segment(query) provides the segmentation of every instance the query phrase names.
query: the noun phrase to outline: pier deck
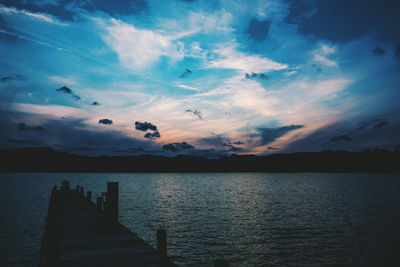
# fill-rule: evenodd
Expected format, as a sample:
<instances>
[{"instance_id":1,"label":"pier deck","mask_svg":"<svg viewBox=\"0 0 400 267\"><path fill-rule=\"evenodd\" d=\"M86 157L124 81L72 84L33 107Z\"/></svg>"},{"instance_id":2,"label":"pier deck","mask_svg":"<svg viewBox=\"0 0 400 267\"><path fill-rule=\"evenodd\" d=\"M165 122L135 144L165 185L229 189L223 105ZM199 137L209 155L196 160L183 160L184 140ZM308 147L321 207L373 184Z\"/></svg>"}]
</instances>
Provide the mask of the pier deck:
<instances>
[{"instance_id":1,"label":"pier deck","mask_svg":"<svg viewBox=\"0 0 400 267\"><path fill-rule=\"evenodd\" d=\"M91 201L91 191L84 195L83 188L70 189L69 186L60 189L54 188L52 192L46 224L40 262L40 267L95 266L110 266L114 267L131 266L177 266L166 257L166 235L165 230L157 230L157 250L151 246L137 235L118 222L118 183L109 183L105 198L97 198L96 204Z\"/></svg>"}]
</instances>

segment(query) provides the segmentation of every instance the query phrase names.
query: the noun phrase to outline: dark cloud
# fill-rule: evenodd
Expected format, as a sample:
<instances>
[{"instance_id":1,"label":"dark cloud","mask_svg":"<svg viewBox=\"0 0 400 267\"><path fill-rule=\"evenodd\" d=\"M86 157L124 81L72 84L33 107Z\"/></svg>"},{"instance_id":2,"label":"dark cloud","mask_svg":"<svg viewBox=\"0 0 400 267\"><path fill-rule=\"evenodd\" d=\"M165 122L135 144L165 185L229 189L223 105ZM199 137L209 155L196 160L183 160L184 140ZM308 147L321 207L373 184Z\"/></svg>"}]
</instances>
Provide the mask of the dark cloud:
<instances>
[{"instance_id":1,"label":"dark cloud","mask_svg":"<svg viewBox=\"0 0 400 267\"><path fill-rule=\"evenodd\" d=\"M378 123L372 126L374 128L380 128L384 126L390 124L387 122L382 122Z\"/></svg>"},{"instance_id":2,"label":"dark cloud","mask_svg":"<svg viewBox=\"0 0 400 267\"><path fill-rule=\"evenodd\" d=\"M400 36L396 25L400 25L400 19L399 12L400 2L395 0L383 0L379 1L371 0L356 1L340 0L331 1L321 0L312 1L306 0L286 0L290 4L288 16L284 19L290 23L299 24L298 29L300 33L313 35L322 38L340 42L347 42L361 37L372 32L380 41L391 41L397 43L400 41Z\"/></svg>"},{"instance_id":3,"label":"dark cloud","mask_svg":"<svg viewBox=\"0 0 400 267\"><path fill-rule=\"evenodd\" d=\"M243 150L242 149L242 148L234 146L231 142L227 143L223 143L222 146L226 148L230 151L235 151L235 152Z\"/></svg>"},{"instance_id":4,"label":"dark cloud","mask_svg":"<svg viewBox=\"0 0 400 267\"><path fill-rule=\"evenodd\" d=\"M5 82L14 79L10 76L5 76L7 77L2 77L1 80L1 82Z\"/></svg>"},{"instance_id":5,"label":"dark cloud","mask_svg":"<svg viewBox=\"0 0 400 267\"><path fill-rule=\"evenodd\" d=\"M87 147L95 149L95 150L84 153L90 155L105 155L110 153L110 148L114 148L119 147L123 148L134 147L140 147L148 151L161 151L159 146L150 142L129 137L120 132L111 130L105 131L95 131L88 127L84 120L72 119L49 119L45 116L8 111L0 110L0 122L3 127L0 128L0 147L9 148L24 147L24 145L37 145L63 149L69 147ZM26 120L45 121L40 124L46 131L29 130L31 131L19 131L16 126L18 121L28 121Z\"/></svg>"},{"instance_id":6,"label":"dark cloud","mask_svg":"<svg viewBox=\"0 0 400 267\"><path fill-rule=\"evenodd\" d=\"M235 142L231 142L231 144L238 145L243 145L244 143L245 142L237 141Z\"/></svg>"},{"instance_id":7,"label":"dark cloud","mask_svg":"<svg viewBox=\"0 0 400 267\"><path fill-rule=\"evenodd\" d=\"M254 79L267 80L268 78L268 76L266 74L262 73L256 73L252 72L251 74L247 73L245 75L245 79Z\"/></svg>"},{"instance_id":8,"label":"dark cloud","mask_svg":"<svg viewBox=\"0 0 400 267\"><path fill-rule=\"evenodd\" d=\"M336 142L337 141L352 141L352 138L347 135L339 135L341 136L336 136L330 139L330 141Z\"/></svg>"},{"instance_id":9,"label":"dark cloud","mask_svg":"<svg viewBox=\"0 0 400 267\"><path fill-rule=\"evenodd\" d=\"M249 24L247 31L249 37L258 42L261 42L265 40L268 34L270 26L270 22L268 21L259 21L255 19L252 19Z\"/></svg>"},{"instance_id":10,"label":"dark cloud","mask_svg":"<svg viewBox=\"0 0 400 267\"><path fill-rule=\"evenodd\" d=\"M400 44L396 49L394 53L394 58L398 61L400 61Z\"/></svg>"},{"instance_id":11,"label":"dark cloud","mask_svg":"<svg viewBox=\"0 0 400 267\"><path fill-rule=\"evenodd\" d=\"M157 131L156 131L152 133L151 132L147 132L144 136L146 138L153 139L160 138L160 133Z\"/></svg>"},{"instance_id":12,"label":"dark cloud","mask_svg":"<svg viewBox=\"0 0 400 267\"><path fill-rule=\"evenodd\" d=\"M190 69L186 68L182 73L180 76L180 78L187 78L192 72Z\"/></svg>"},{"instance_id":13,"label":"dark cloud","mask_svg":"<svg viewBox=\"0 0 400 267\"><path fill-rule=\"evenodd\" d=\"M10 143L14 144L27 145L43 145L46 143L42 141L34 138L28 139L23 139L7 138L7 142Z\"/></svg>"},{"instance_id":14,"label":"dark cloud","mask_svg":"<svg viewBox=\"0 0 400 267\"><path fill-rule=\"evenodd\" d=\"M191 113L192 113L197 116L200 120L204 120L202 116L202 115L201 111L197 110L193 110L189 109L187 110L186 111L186 112Z\"/></svg>"},{"instance_id":15,"label":"dark cloud","mask_svg":"<svg viewBox=\"0 0 400 267\"><path fill-rule=\"evenodd\" d=\"M272 142L276 139L286 134L291 131L302 128L305 126L303 125L288 125L290 126L286 126L275 128L259 128L257 129L258 133L256 134L250 134L246 136L249 137L261 137L261 139L259 143L259 145L264 145L268 144Z\"/></svg>"},{"instance_id":16,"label":"dark cloud","mask_svg":"<svg viewBox=\"0 0 400 267\"><path fill-rule=\"evenodd\" d=\"M149 131L144 136L145 138L152 139L160 138L161 135L157 129L157 126L149 122L142 122L136 121L135 124L135 128L136 130L145 131Z\"/></svg>"},{"instance_id":17,"label":"dark cloud","mask_svg":"<svg viewBox=\"0 0 400 267\"><path fill-rule=\"evenodd\" d=\"M385 121L384 120L376 118L365 120L367 118L361 118L361 120L358 124L354 118L350 121L340 121L322 128L290 144L284 148L284 152L315 151L344 149L342 150L361 151L370 148L378 147L390 150L400 143L400 124L398 112L385 114L386 118L391 118L390 123L384 126L384 130L378 130L381 128L374 128L373 126ZM330 139L342 136L348 136L352 141L346 141L347 137L341 138L337 138L337 142Z\"/></svg>"},{"instance_id":18,"label":"dark cloud","mask_svg":"<svg viewBox=\"0 0 400 267\"><path fill-rule=\"evenodd\" d=\"M96 106L100 105L100 103L96 101L95 101L91 103L91 105Z\"/></svg>"},{"instance_id":19,"label":"dark cloud","mask_svg":"<svg viewBox=\"0 0 400 267\"><path fill-rule=\"evenodd\" d=\"M156 125L153 124L149 122L142 122L136 121L135 124L135 128L136 130L145 131L149 130L156 131L157 131L157 129Z\"/></svg>"},{"instance_id":20,"label":"dark cloud","mask_svg":"<svg viewBox=\"0 0 400 267\"><path fill-rule=\"evenodd\" d=\"M177 143L171 143L163 145L162 147L164 150L168 150L173 152L177 152L185 150L194 149L196 148L192 145L186 142L179 142Z\"/></svg>"},{"instance_id":21,"label":"dark cloud","mask_svg":"<svg viewBox=\"0 0 400 267\"><path fill-rule=\"evenodd\" d=\"M100 10L113 16L118 15L126 15L139 14L148 8L148 4L146 0L112 0L114 1L106 0L89 0L87 1L82 1L81 7L89 11L93 12L97 10Z\"/></svg>"},{"instance_id":22,"label":"dark cloud","mask_svg":"<svg viewBox=\"0 0 400 267\"><path fill-rule=\"evenodd\" d=\"M110 125L113 124L113 121L109 119L101 119L97 122L100 124Z\"/></svg>"},{"instance_id":23,"label":"dark cloud","mask_svg":"<svg viewBox=\"0 0 400 267\"><path fill-rule=\"evenodd\" d=\"M379 47L374 48L373 50L374 54L378 55L379 56L385 55L386 52L382 48L378 46Z\"/></svg>"},{"instance_id":24,"label":"dark cloud","mask_svg":"<svg viewBox=\"0 0 400 267\"><path fill-rule=\"evenodd\" d=\"M278 147L270 146L266 149L271 150L279 150L279 148Z\"/></svg>"},{"instance_id":25,"label":"dark cloud","mask_svg":"<svg viewBox=\"0 0 400 267\"><path fill-rule=\"evenodd\" d=\"M20 131L44 131L44 128L43 127L39 125L40 126L34 126L28 125L24 123L19 123L17 128L19 132Z\"/></svg>"},{"instance_id":26,"label":"dark cloud","mask_svg":"<svg viewBox=\"0 0 400 267\"><path fill-rule=\"evenodd\" d=\"M72 89L69 88L65 86L62 87L57 89L56 90L56 91L71 95L77 100L78 100L82 99L77 95L73 93Z\"/></svg>"},{"instance_id":27,"label":"dark cloud","mask_svg":"<svg viewBox=\"0 0 400 267\"><path fill-rule=\"evenodd\" d=\"M25 80L25 77L23 75L17 74L12 74L14 75L6 76L5 76L1 78L1 82L5 82L15 80Z\"/></svg>"},{"instance_id":28,"label":"dark cloud","mask_svg":"<svg viewBox=\"0 0 400 267\"><path fill-rule=\"evenodd\" d=\"M216 136L201 138L197 140L196 139L196 144L197 143L201 145L211 146L218 147L219 147L224 143L229 141L225 138L219 135L214 135Z\"/></svg>"}]
</instances>

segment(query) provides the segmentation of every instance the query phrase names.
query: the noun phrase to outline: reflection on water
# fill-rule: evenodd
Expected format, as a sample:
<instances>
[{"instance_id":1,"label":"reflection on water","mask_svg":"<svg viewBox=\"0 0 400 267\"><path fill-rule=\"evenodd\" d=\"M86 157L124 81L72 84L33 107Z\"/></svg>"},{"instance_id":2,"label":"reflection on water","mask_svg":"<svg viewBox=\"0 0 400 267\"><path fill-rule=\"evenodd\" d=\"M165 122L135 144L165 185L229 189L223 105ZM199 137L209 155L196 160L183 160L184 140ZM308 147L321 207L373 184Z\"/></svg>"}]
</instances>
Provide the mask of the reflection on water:
<instances>
[{"instance_id":1,"label":"reflection on water","mask_svg":"<svg viewBox=\"0 0 400 267\"><path fill-rule=\"evenodd\" d=\"M62 179L69 179L72 185L79 184L93 191L94 196L106 190L106 181L120 181L120 208L121 222L154 245L156 228L167 228L169 251L172 259L181 266L211 266L215 259L227 259L235 266L315 266L338 265L361 266L387 266L391 262L400 263L398 258L400 245L400 217L398 206L400 202L400 178L398 174L328 174L308 173L294 174L235 173L231 174L0 174L0 184L2 192L0 196L0 218L1 222L0 243L0 266L36 266L39 255L42 234L49 196L52 185L61 183Z\"/></svg>"}]
</instances>

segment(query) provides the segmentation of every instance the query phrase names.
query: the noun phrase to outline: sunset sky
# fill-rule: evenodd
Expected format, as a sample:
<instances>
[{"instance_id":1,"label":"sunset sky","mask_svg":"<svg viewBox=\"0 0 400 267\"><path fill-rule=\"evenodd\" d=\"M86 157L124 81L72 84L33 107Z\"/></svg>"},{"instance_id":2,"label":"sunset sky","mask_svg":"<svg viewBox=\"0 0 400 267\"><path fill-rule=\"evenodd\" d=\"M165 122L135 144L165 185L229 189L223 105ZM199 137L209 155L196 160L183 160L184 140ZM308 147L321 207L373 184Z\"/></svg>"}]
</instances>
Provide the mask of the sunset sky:
<instances>
[{"instance_id":1,"label":"sunset sky","mask_svg":"<svg viewBox=\"0 0 400 267\"><path fill-rule=\"evenodd\" d=\"M400 144L400 22L398 1L259 0L252 1L226 0L178 0L164 1L144 0L128 1L82 0L71 1L59 0L0 0L0 148L51 147L58 150L91 155L181 154L202 155L212 157L231 154L258 154L335 149L359 151L369 148L391 149Z\"/></svg>"}]
</instances>

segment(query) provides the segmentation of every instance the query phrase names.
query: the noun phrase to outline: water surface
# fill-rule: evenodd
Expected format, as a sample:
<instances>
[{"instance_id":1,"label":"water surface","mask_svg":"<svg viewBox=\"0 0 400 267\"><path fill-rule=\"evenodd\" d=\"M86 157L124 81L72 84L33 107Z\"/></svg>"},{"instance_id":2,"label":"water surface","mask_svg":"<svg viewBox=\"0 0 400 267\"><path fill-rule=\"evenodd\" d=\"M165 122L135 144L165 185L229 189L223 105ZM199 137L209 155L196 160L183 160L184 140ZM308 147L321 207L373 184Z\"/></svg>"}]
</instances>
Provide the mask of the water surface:
<instances>
[{"instance_id":1,"label":"water surface","mask_svg":"<svg viewBox=\"0 0 400 267\"><path fill-rule=\"evenodd\" d=\"M212 266L215 259L228 259L235 266L388 266L392 263L400 265L400 215L399 211L400 197L400 174L262 173L194 174L114 174L94 173L76 174L54 173L48 174L19 173L15 174L0 174L0 226L0 266L37 266L44 224L51 187L55 184L60 185L63 179L69 179L72 185L79 184L92 191L94 197L106 190L106 181L116 181L120 183L120 221L154 246L156 228L166 228L168 232L168 248L171 258L181 266Z\"/></svg>"}]
</instances>

